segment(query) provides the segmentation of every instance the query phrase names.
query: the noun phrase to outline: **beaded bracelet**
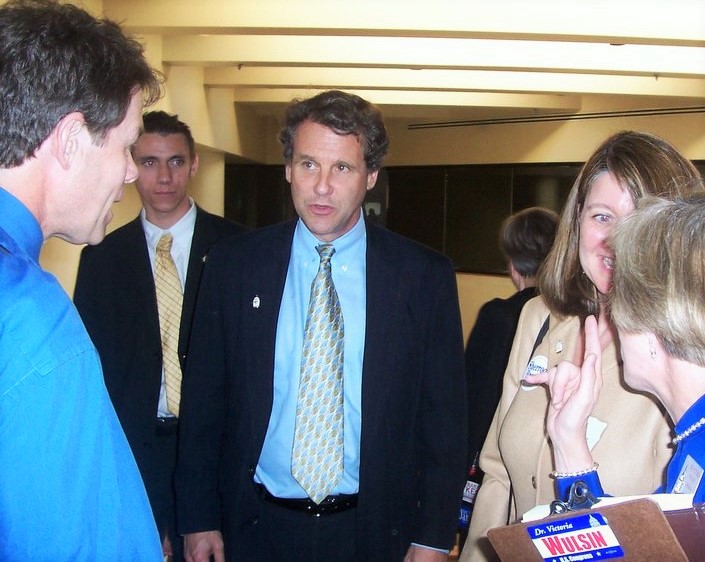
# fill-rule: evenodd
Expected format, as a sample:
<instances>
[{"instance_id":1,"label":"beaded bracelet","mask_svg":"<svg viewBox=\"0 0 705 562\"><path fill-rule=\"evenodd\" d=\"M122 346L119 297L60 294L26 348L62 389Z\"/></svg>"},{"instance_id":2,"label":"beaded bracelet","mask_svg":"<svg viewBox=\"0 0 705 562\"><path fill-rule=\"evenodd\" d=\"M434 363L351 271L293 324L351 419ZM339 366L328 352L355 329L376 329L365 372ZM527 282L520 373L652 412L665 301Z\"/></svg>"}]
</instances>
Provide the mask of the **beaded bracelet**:
<instances>
[{"instance_id":1,"label":"beaded bracelet","mask_svg":"<svg viewBox=\"0 0 705 562\"><path fill-rule=\"evenodd\" d=\"M560 472L554 471L549 474L550 477L554 479L567 478L574 478L586 475L597 471L599 464L594 461L592 467L583 470L572 472Z\"/></svg>"}]
</instances>

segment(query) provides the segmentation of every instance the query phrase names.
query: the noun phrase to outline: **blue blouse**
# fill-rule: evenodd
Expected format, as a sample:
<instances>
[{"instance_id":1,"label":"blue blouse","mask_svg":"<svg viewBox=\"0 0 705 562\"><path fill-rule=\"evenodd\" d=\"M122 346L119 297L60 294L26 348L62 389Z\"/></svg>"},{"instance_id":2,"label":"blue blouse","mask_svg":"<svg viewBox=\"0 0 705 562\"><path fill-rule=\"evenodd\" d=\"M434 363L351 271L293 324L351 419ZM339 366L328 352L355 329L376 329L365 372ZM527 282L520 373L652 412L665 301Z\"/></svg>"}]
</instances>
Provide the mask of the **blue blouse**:
<instances>
[{"instance_id":1,"label":"blue blouse","mask_svg":"<svg viewBox=\"0 0 705 562\"><path fill-rule=\"evenodd\" d=\"M703 473L705 466L705 395L703 395L687 410L675 427L675 435L676 449L667 469L667 480L665 486L661 486L655 493L694 493L693 504L705 503L705 479ZM556 479L557 495L560 500L567 501L571 485L578 480L585 482L592 494L599 497L605 495L597 471L595 471L582 476Z\"/></svg>"}]
</instances>

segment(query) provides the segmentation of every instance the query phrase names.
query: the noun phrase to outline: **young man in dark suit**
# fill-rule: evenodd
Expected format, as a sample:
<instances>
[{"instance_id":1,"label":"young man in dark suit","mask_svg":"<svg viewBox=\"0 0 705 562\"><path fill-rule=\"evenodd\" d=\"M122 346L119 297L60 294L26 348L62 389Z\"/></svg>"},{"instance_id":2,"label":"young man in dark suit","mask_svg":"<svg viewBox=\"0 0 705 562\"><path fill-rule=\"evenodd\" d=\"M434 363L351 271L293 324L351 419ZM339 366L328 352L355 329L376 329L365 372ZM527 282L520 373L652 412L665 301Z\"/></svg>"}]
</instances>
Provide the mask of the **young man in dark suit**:
<instances>
[{"instance_id":1,"label":"young man in dark suit","mask_svg":"<svg viewBox=\"0 0 705 562\"><path fill-rule=\"evenodd\" d=\"M198 208L187 192L189 182L196 174L199 162L190 128L174 116L158 110L143 115L144 131L132 148L132 155L140 172L136 184L143 206L140 216L112 233L98 246L87 247L82 251L74 297L75 303L100 354L107 387L140 469L166 552L172 552L175 560L182 560L182 542L175 531L175 513L173 485L178 435L178 387L174 400L170 402L164 367L168 351L162 348L167 337L164 314L160 307L155 277L159 241L166 233L171 237L170 255L178 276L177 282L181 292L181 309L172 325L174 363L182 368L186 357L193 311L204 262L209 249L219 239L242 232L241 227Z\"/></svg>"},{"instance_id":2,"label":"young man in dark suit","mask_svg":"<svg viewBox=\"0 0 705 562\"><path fill-rule=\"evenodd\" d=\"M462 335L455 275L451 261L433 251L365 221L361 206L367 191L373 188L389 142L380 112L367 101L347 93L332 91L290 104L280 139L284 146L285 171L299 219L269 227L217 245L209 255L194 323L184 392L177 486L180 531L185 534L187 560L276 561L442 561L452 546L464 472L466 419ZM320 318L308 303L317 301L320 275L326 291L337 294L327 313L336 334L317 339L341 346L319 372L330 379L329 389L315 395L314 408L321 418L312 422L303 391L310 384L308 330ZM299 454L300 442L322 437L331 437L331 446ZM319 435L302 438L299 429L308 422ZM331 393L340 396L336 415L328 411ZM304 471L300 469L313 455L316 461Z\"/></svg>"}]
</instances>

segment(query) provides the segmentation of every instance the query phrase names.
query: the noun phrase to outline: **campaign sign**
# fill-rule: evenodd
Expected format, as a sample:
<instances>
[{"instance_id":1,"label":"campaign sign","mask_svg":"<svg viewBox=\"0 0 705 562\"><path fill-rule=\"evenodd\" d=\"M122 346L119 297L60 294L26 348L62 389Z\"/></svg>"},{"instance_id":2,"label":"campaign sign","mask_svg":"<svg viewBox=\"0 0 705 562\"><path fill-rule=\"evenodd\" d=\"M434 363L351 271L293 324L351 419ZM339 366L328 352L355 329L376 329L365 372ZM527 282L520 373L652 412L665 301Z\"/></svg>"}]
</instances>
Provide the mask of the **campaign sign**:
<instances>
[{"instance_id":1,"label":"campaign sign","mask_svg":"<svg viewBox=\"0 0 705 562\"><path fill-rule=\"evenodd\" d=\"M548 562L575 562L589 560L599 560L624 557L624 552L612 530L605 519L599 512L565 518L527 527L530 538L544 560Z\"/></svg>"}]
</instances>

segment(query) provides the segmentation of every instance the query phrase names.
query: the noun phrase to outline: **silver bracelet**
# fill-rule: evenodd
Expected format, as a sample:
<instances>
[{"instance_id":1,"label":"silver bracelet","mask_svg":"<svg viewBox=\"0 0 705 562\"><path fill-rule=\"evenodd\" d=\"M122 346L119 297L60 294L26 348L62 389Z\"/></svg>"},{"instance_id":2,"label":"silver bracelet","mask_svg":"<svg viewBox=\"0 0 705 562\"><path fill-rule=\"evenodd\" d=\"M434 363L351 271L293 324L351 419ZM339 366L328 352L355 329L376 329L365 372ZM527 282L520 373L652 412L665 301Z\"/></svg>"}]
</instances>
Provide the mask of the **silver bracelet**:
<instances>
[{"instance_id":1,"label":"silver bracelet","mask_svg":"<svg viewBox=\"0 0 705 562\"><path fill-rule=\"evenodd\" d=\"M554 479L565 478L573 478L586 475L597 471L600 465L596 462L593 462L593 464L590 468L578 471L572 472L560 472L554 471L549 474L550 477Z\"/></svg>"}]
</instances>

